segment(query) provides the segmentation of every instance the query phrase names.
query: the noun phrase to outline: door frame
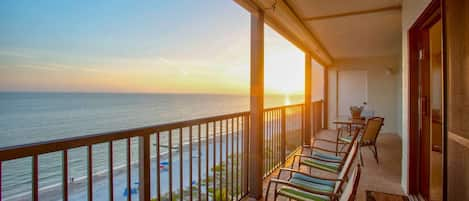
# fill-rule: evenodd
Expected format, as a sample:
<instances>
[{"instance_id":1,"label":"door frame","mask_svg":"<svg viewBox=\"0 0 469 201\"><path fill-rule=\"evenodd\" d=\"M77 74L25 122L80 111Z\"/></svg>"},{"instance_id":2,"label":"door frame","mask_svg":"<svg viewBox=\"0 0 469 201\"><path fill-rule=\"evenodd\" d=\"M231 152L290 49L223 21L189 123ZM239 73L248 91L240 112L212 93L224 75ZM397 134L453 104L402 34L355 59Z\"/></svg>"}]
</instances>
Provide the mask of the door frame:
<instances>
[{"instance_id":1,"label":"door frame","mask_svg":"<svg viewBox=\"0 0 469 201\"><path fill-rule=\"evenodd\" d=\"M443 39L442 43L442 54L443 60L442 64L443 82L442 81L444 91L442 95L443 101L442 115L443 121L443 150L443 198L446 198L446 75L446 71L445 32L444 9L443 10L444 0L432 0L408 31L409 63L409 111L408 115L409 119L409 131L408 174L408 191L409 195L419 196L427 199L428 197L421 195L420 185L425 185L430 188L429 176L423 180L420 178L421 172L430 176L430 167L421 167L422 160L426 160L421 158L421 146L425 147L426 142L430 147L430 141L428 140L422 141L421 137L419 134L419 120L420 116L419 109L419 88L420 82L419 77L420 73L419 62L419 49L428 44L421 44L423 33L428 30L428 28L439 20L442 22L442 35ZM430 149L428 149L428 157L430 153Z\"/></svg>"}]
</instances>

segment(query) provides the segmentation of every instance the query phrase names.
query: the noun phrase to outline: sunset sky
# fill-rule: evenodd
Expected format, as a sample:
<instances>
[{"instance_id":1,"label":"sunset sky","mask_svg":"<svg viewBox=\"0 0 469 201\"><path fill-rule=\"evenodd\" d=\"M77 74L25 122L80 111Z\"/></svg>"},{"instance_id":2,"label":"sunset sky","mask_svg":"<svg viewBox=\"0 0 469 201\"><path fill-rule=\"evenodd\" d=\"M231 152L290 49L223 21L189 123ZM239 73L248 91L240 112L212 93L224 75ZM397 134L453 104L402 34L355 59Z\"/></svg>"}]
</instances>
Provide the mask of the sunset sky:
<instances>
[{"instance_id":1,"label":"sunset sky","mask_svg":"<svg viewBox=\"0 0 469 201\"><path fill-rule=\"evenodd\" d=\"M61 91L84 92L140 92L249 94L249 37L250 19L248 13L233 2L216 0L198 1L112 1L70 1L66 0L46 1L29 1L3 0L0 5L0 85L0 91ZM304 85L304 54L266 25L265 36L265 83L266 93L302 93Z\"/></svg>"}]
</instances>

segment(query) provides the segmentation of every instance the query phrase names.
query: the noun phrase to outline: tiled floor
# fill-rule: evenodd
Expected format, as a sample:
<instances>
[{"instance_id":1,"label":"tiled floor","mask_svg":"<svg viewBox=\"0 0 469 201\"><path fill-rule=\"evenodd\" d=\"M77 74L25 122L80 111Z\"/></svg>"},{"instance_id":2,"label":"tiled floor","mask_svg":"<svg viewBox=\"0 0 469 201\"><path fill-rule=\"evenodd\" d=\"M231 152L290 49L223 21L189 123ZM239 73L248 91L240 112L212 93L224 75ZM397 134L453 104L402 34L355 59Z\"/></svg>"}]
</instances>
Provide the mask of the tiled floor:
<instances>
[{"instance_id":1,"label":"tiled floor","mask_svg":"<svg viewBox=\"0 0 469 201\"><path fill-rule=\"evenodd\" d=\"M362 201L366 201L365 194L366 190L376 191L394 194L403 194L401 186L401 141L400 137L394 134L380 134L378 141L379 165L375 162L372 152L367 148L363 148L364 165L358 191L357 200ZM324 130L316 137L323 138L335 139L336 133L332 130ZM333 177L334 175L317 171L312 174L323 176L328 176ZM265 200L272 200L273 198L272 188L268 195L270 196ZM266 190L269 178L264 180L264 193ZM319 144L319 146L325 147L331 145ZM278 172L274 172L271 176L277 176ZM278 197L280 198L277 200L286 200L288 199ZM336 148L333 144L330 148ZM285 175L281 175L281 177L286 177L286 173Z\"/></svg>"}]
</instances>

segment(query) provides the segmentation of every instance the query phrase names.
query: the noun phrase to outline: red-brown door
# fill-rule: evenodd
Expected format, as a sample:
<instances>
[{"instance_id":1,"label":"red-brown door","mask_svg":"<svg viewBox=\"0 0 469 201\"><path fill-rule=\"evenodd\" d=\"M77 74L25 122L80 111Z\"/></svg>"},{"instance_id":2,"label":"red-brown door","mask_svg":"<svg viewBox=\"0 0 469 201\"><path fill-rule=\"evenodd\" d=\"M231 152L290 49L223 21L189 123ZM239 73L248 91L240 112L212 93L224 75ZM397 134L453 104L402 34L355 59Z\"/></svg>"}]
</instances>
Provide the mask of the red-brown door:
<instances>
[{"instance_id":1,"label":"red-brown door","mask_svg":"<svg viewBox=\"0 0 469 201\"><path fill-rule=\"evenodd\" d=\"M429 30L425 29L421 31L421 37L419 52L419 128L420 166L420 176L419 174L420 179L419 190L422 196L429 201L430 179L430 157L431 143L430 139L431 135L430 125L431 127L430 106L430 91L431 87L430 82L430 65Z\"/></svg>"},{"instance_id":2,"label":"red-brown door","mask_svg":"<svg viewBox=\"0 0 469 201\"><path fill-rule=\"evenodd\" d=\"M430 176L431 132L431 103L430 98L431 84L430 43L429 30L441 17L440 4L440 0L432 0L431 4L425 9L423 13L409 31L409 57L410 61L409 82L409 90L410 94L409 105L409 149L409 193L413 195L420 195L426 200L430 200Z\"/></svg>"}]
</instances>

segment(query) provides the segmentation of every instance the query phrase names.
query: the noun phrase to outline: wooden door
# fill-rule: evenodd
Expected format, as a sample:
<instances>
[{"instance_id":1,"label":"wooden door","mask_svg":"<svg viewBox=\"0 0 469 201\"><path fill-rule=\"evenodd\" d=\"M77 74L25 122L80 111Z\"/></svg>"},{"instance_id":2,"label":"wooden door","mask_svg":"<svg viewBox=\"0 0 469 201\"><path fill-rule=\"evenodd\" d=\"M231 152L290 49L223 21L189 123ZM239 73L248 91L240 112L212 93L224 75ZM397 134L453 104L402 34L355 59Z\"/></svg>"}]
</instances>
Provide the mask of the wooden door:
<instances>
[{"instance_id":1,"label":"wooden door","mask_svg":"<svg viewBox=\"0 0 469 201\"><path fill-rule=\"evenodd\" d=\"M431 150L430 139L431 135L430 130L431 123L430 108L430 91L431 87L430 82L430 50L429 46L430 42L429 37L429 29L425 29L421 31L421 37L419 53L419 123L420 165L420 181L419 190L422 196L427 200L429 200L430 181L430 154Z\"/></svg>"},{"instance_id":2,"label":"wooden door","mask_svg":"<svg viewBox=\"0 0 469 201\"><path fill-rule=\"evenodd\" d=\"M419 17L409 31L409 108L409 181L409 194L414 195L419 195L426 200L430 200L430 175L431 133L431 106L430 98L431 84L430 43L429 30L437 21L441 19L441 4L440 0L433 0L430 4Z\"/></svg>"}]
</instances>

